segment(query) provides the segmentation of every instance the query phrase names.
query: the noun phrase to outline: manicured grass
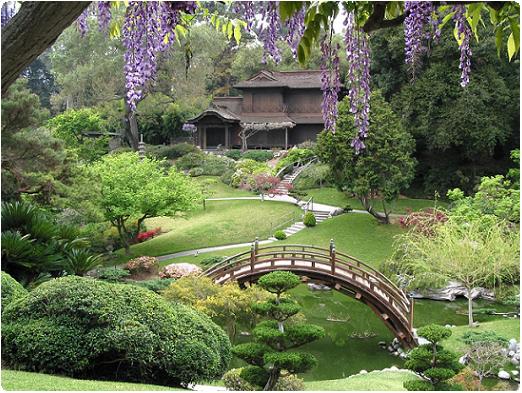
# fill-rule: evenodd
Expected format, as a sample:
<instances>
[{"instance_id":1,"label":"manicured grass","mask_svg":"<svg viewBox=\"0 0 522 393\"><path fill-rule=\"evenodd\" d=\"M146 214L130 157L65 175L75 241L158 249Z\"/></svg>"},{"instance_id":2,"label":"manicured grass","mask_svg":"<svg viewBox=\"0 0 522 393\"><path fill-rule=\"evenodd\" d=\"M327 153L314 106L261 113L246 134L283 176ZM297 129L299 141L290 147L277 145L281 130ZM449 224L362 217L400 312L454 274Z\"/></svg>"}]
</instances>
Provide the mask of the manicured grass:
<instances>
[{"instance_id":1,"label":"manicured grass","mask_svg":"<svg viewBox=\"0 0 522 393\"><path fill-rule=\"evenodd\" d=\"M322 188L305 190L309 197L313 196L315 202L341 207L351 206L354 209L363 209L362 205L358 199L354 198L349 198L346 194L331 187L324 187ZM414 211L435 206L435 202L433 200L425 199L417 199L401 198L391 205L392 213L406 213L409 208ZM437 206L442 207L446 207L448 203L437 201ZM376 206L377 211L382 210L382 207L379 202Z\"/></svg>"},{"instance_id":2,"label":"manicured grass","mask_svg":"<svg viewBox=\"0 0 522 393\"><path fill-rule=\"evenodd\" d=\"M414 380L418 378L410 372L404 371L374 371L366 374L360 374L352 376L348 378L340 379L305 382L306 390L311 391L406 391L402 384L408 380Z\"/></svg>"},{"instance_id":3,"label":"manicured grass","mask_svg":"<svg viewBox=\"0 0 522 393\"><path fill-rule=\"evenodd\" d=\"M218 176L202 176L198 177L194 177L193 180L200 185L207 198L214 198L235 197L252 196L257 195L251 192L231 187L223 183Z\"/></svg>"},{"instance_id":4,"label":"manicured grass","mask_svg":"<svg viewBox=\"0 0 522 393\"><path fill-rule=\"evenodd\" d=\"M288 220L294 221L301 214L301 210L295 205L280 202L266 202L251 200L237 200L233 201L207 201L205 210L201 209L192 213L186 218L173 218L163 217L147 220L146 225L150 228L161 227L163 231L170 231L154 238L131 247L131 257L144 255L155 256L173 253L180 251L212 246L252 241L255 237L266 238L281 224ZM124 261L123 257L116 262Z\"/></svg>"},{"instance_id":5,"label":"manicured grass","mask_svg":"<svg viewBox=\"0 0 522 393\"><path fill-rule=\"evenodd\" d=\"M7 370L1 370L1 384L3 389L10 391L155 391L178 390L183 390L185 389L154 385L133 383L115 382L87 380L83 380L51 375L30 372Z\"/></svg>"},{"instance_id":6,"label":"manicured grass","mask_svg":"<svg viewBox=\"0 0 522 393\"><path fill-rule=\"evenodd\" d=\"M464 334L469 330L476 331L493 331L507 339L515 338L518 342L520 339L520 319L515 319L501 319L480 323L479 327L471 328L467 326L458 326L452 329L452 336L443 342L444 347L458 353L464 353L466 349L466 345L461 340Z\"/></svg>"},{"instance_id":7,"label":"manicured grass","mask_svg":"<svg viewBox=\"0 0 522 393\"><path fill-rule=\"evenodd\" d=\"M387 225L379 224L375 219L368 215L352 213L347 213L324 221L315 227L307 228L288 238L273 244L308 244L328 248L330 239L334 239L337 250L353 256L375 267L379 267L384 260L391 256L393 249L394 236L404 231L399 225ZM182 262L197 263L202 259L212 256L232 256L249 248L237 248L194 256L177 258L169 262Z\"/></svg>"}]
</instances>

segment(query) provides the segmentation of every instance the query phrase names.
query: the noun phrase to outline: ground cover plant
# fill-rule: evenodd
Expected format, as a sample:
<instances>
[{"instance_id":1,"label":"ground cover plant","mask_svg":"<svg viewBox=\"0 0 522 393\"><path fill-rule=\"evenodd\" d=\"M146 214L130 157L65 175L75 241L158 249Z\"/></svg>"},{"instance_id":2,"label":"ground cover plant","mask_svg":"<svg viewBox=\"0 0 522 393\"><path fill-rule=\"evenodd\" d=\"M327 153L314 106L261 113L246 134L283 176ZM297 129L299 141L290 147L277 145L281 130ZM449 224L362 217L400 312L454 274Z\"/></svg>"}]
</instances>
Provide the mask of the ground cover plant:
<instances>
[{"instance_id":1,"label":"ground cover plant","mask_svg":"<svg viewBox=\"0 0 522 393\"><path fill-rule=\"evenodd\" d=\"M77 377L140 382L153 382L173 386L220 377L226 369L230 356L230 343L224 331L203 314L181 305L172 305L151 291L131 285L114 284L87 278L65 277L42 284L28 295L3 311L2 342L2 359L8 367Z\"/></svg>"}]
</instances>

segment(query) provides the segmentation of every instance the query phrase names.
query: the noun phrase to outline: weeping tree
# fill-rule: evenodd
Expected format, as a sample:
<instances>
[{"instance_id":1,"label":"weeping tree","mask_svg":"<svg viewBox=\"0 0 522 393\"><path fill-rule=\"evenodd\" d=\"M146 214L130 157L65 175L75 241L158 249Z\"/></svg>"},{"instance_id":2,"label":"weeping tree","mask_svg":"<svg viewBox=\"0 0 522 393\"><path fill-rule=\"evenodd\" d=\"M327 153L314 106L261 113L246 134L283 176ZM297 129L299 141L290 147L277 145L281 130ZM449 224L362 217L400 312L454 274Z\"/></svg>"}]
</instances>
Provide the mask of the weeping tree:
<instances>
[{"instance_id":1,"label":"weeping tree","mask_svg":"<svg viewBox=\"0 0 522 393\"><path fill-rule=\"evenodd\" d=\"M261 387L266 391L274 390L275 385L281 376L283 369L292 374L306 372L316 364L316 358L309 353L289 351L308 343L324 337L324 329L316 325L300 323L292 323L287 320L299 312L300 306L286 295L288 291L300 284L300 278L291 272L281 271L276 271L259 278L258 285L276 296L269 300L252 304L253 311L259 315L268 319L257 324L253 331L255 342L236 345L233 349L233 354L251 365L242 369L240 377L253 385Z\"/></svg>"},{"instance_id":2,"label":"weeping tree","mask_svg":"<svg viewBox=\"0 0 522 393\"><path fill-rule=\"evenodd\" d=\"M481 219L464 221L459 217L450 217L447 222L437 224L431 236L421 232L413 230L399 237L397 250L392 259L393 270L400 275L411 278L408 285L410 289L423 289L437 287L447 284L451 280L460 282L466 289L468 301L468 318L469 326L473 327L473 308L472 293L475 288L480 287L496 288L505 283L510 284L518 281L520 273L519 256L519 232L501 221L479 220Z\"/></svg>"}]
</instances>

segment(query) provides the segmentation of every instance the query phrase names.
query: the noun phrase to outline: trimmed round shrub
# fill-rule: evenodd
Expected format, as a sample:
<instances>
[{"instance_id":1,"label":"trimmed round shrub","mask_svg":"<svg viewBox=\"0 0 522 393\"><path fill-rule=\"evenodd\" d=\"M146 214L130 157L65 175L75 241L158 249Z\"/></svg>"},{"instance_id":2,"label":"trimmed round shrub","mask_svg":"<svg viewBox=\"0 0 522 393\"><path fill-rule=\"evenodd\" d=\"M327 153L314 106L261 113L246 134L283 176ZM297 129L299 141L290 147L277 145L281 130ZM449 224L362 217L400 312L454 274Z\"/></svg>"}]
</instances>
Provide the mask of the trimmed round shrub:
<instances>
[{"instance_id":1,"label":"trimmed round shrub","mask_svg":"<svg viewBox=\"0 0 522 393\"><path fill-rule=\"evenodd\" d=\"M161 270L159 274L160 278L172 278L177 279L188 276L198 275L202 273L202 271L200 267L196 265L187 263L174 263L166 266Z\"/></svg>"},{"instance_id":2,"label":"trimmed round shrub","mask_svg":"<svg viewBox=\"0 0 522 393\"><path fill-rule=\"evenodd\" d=\"M286 233L283 230L279 230L274 233L274 237L278 240L285 240L287 237Z\"/></svg>"},{"instance_id":3,"label":"trimmed round shrub","mask_svg":"<svg viewBox=\"0 0 522 393\"><path fill-rule=\"evenodd\" d=\"M308 227L313 227L317 224L315 216L312 212L306 212L304 216L303 221L304 225Z\"/></svg>"},{"instance_id":4,"label":"trimmed round shrub","mask_svg":"<svg viewBox=\"0 0 522 393\"><path fill-rule=\"evenodd\" d=\"M227 157L236 160L236 161L240 159L242 154L240 150L230 150L225 153L226 158Z\"/></svg>"},{"instance_id":5,"label":"trimmed round shrub","mask_svg":"<svg viewBox=\"0 0 522 393\"><path fill-rule=\"evenodd\" d=\"M1 271L1 300L2 308L4 309L10 304L14 301L23 297L27 295L28 291L19 283L12 277L7 273Z\"/></svg>"},{"instance_id":6,"label":"trimmed round shrub","mask_svg":"<svg viewBox=\"0 0 522 393\"><path fill-rule=\"evenodd\" d=\"M279 378L279 379L275 385L274 390L277 391L304 391L305 389L304 381L295 374L289 374Z\"/></svg>"},{"instance_id":7,"label":"trimmed round shrub","mask_svg":"<svg viewBox=\"0 0 522 393\"><path fill-rule=\"evenodd\" d=\"M250 150L242 154L241 158L246 159L251 159L260 162L264 162L272 159L273 157L273 152L269 150Z\"/></svg>"},{"instance_id":8,"label":"trimmed round shrub","mask_svg":"<svg viewBox=\"0 0 522 393\"><path fill-rule=\"evenodd\" d=\"M200 167L195 167L189 170L189 175L192 177L198 177L203 175L204 173L204 169Z\"/></svg>"},{"instance_id":9,"label":"trimmed round shrub","mask_svg":"<svg viewBox=\"0 0 522 393\"><path fill-rule=\"evenodd\" d=\"M125 269L129 270L132 274L139 273L154 273L158 272L159 268L159 263L157 258L148 256L140 256L142 257L135 258L128 261L125 266Z\"/></svg>"},{"instance_id":10,"label":"trimmed round shrub","mask_svg":"<svg viewBox=\"0 0 522 393\"><path fill-rule=\"evenodd\" d=\"M171 304L153 292L133 285L107 283L96 279L73 276L68 276L44 283L5 310L2 328L2 359L7 367L23 370L64 375L81 378L122 380L175 386L219 378L226 370L231 357L230 342L225 332L208 317L186 306Z\"/></svg>"},{"instance_id":11,"label":"trimmed round shrub","mask_svg":"<svg viewBox=\"0 0 522 393\"><path fill-rule=\"evenodd\" d=\"M198 152L189 153L180 158L176 162L176 167L180 170L188 170L195 167L201 167L205 160L205 154L200 151L196 151Z\"/></svg>"},{"instance_id":12,"label":"trimmed round shrub","mask_svg":"<svg viewBox=\"0 0 522 393\"><path fill-rule=\"evenodd\" d=\"M244 380L241 376L242 368L235 368L228 371L224 374L222 379L227 390L234 391L256 391L257 387Z\"/></svg>"},{"instance_id":13,"label":"trimmed round shrub","mask_svg":"<svg viewBox=\"0 0 522 393\"><path fill-rule=\"evenodd\" d=\"M130 274L129 270L114 266L115 267L111 267L101 268L97 269L95 274L96 278L110 282L120 282L127 278Z\"/></svg>"}]
</instances>

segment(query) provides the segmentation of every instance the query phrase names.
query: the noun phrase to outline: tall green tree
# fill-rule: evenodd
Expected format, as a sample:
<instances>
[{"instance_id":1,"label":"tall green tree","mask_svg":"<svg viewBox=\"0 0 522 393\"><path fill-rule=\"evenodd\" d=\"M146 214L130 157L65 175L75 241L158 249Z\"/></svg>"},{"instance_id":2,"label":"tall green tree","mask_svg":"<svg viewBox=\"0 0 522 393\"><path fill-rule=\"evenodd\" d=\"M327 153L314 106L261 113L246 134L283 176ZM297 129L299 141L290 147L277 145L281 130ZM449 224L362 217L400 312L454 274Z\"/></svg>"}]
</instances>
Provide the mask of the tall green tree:
<instances>
[{"instance_id":1,"label":"tall green tree","mask_svg":"<svg viewBox=\"0 0 522 393\"><path fill-rule=\"evenodd\" d=\"M412 156L414 148L414 142L411 136L405 129L400 119L393 111L379 91L373 91L371 99L370 124L366 147L360 154L356 153L350 144L357 131L354 125L353 116L350 112L350 105L347 97L339 105L339 117L335 134L324 131L318 136L317 152L320 158L329 165L334 181L338 188L345 192L356 195L366 210L380 222L389 223L389 215L391 211L391 205L398 197L400 192L406 189L409 185L414 173L415 160Z\"/></svg>"},{"instance_id":2,"label":"tall green tree","mask_svg":"<svg viewBox=\"0 0 522 393\"><path fill-rule=\"evenodd\" d=\"M117 230L126 252L130 251L130 241L133 234L130 223L135 223L135 228L140 228L145 219L160 216L167 216L193 209L201 198L199 189L188 177L177 171L173 167L166 171L162 166L162 162L151 158L140 159L137 153L122 153L113 155L106 155L93 164L87 167L88 177L92 186L96 205L103 211L104 216Z\"/></svg>"},{"instance_id":3,"label":"tall green tree","mask_svg":"<svg viewBox=\"0 0 522 393\"><path fill-rule=\"evenodd\" d=\"M262 276L258 281L258 285L269 292L275 294L275 298L253 304L253 310L258 314L269 319L257 324L253 331L255 342L236 345L233 349L233 354L251 365L242 369L240 377L255 386L259 386L268 391L273 390L283 370L293 373L302 373L308 371L317 363L314 356L305 352L290 352L289 350L324 337L324 329L314 324L290 323L285 322L292 316L298 313L300 309L299 305L285 294L300 283L300 278L291 272L277 271Z\"/></svg>"}]
</instances>

